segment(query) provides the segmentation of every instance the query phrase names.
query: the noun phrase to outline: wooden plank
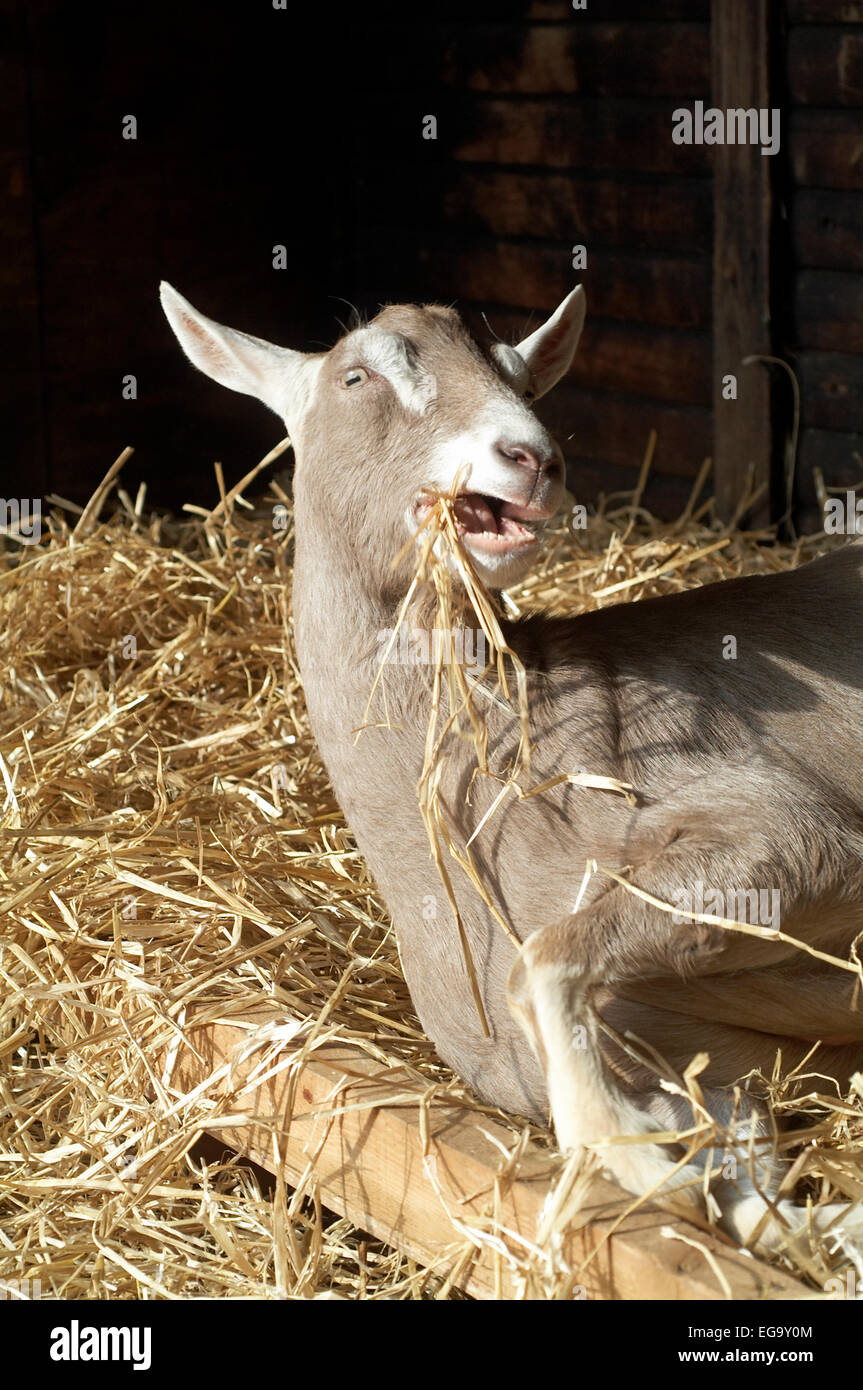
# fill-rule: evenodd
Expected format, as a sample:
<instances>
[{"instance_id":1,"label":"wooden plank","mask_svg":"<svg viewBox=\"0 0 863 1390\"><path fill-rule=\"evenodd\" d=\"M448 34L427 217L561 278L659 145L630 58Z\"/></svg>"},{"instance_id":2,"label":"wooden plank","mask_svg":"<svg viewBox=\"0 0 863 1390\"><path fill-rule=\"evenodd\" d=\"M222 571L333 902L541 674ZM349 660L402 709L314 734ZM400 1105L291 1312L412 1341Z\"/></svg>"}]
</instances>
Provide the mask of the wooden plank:
<instances>
[{"instance_id":1,"label":"wooden plank","mask_svg":"<svg viewBox=\"0 0 863 1390\"><path fill-rule=\"evenodd\" d=\"M712 394L711 349L708 334L656 330L595 319L587 325L571 374L585 388L630 396L648 397L655 401L710 407Z\"/></svg>"},{"instance_id":2,"label":"wooden plank","mask_svg":"<svg viewBox=\"0 0 863 1390\"><path fill-rule=\"evenodd\" d=\"M640 465L652 428L658 432L654 460L655 472L693 478L711 449L711 416L709 410L663 405L659 403L585 391L562 383L549 396L538 403L537 413L558 440L565 454L597 459L635 468Z\"/></svg>"},{"instance_id":3,"label":"wooden plank","mask_svg":"<svg viewBox=\"0 0 863 1390\"><path fill-rule=\"evenodd\" d=\"M850 118L846 111L801 108L791 113L790 144L792 172L795 183L802 186L835 189L863 190L863 122Z\"/></svg>"},{"instance_id":4,"label":"wooden plank","mask_svg":"<svg viewBox=\"0 0 863 1390\"><path fill-rule=\"evenodd\" d=\"M418 1121L418 1102L425 1085L398 1072L388 1078L384 1068L358 1049L332 1045L315 1051L295 1079L285 1069L244 1090L255 1059L240 1060L220 1092L231 1097L230 1110L262 1121L240 1127L218 1127L210 1131L272 1173L279 1171L272 1136L276 1133L284 1178L295 1185L312 1162L325 1205L423 1264L443 1271L452 1265L460 1241L446 1210L468 1225L490 1216L496 1199L499 1225L517 1237L534 1240L555 1163L546 1151L529 1143L512 1180L494 1187L502 1155L494 1140L511 1150L514 1136L492 1120L437 1103L428 1110L429 1145L425 1149ZM722 1296L721 1284L701 1251L661 1235L663 1226L691 1235L710 1251L737 1299L805 1297L801 1284L740 1254L721 1240L648 1207L626 1218L610 1233L612 1224L632 1201L606 1181L596 1181L588 1197L589 1225L566 1236L564 1256L576 1265L592 1250L598 1252L577 1280L589 1299L715 1299ZM229 1059L262 1015L185 1030L197 1053L181 1046L170 1080L174 1090L189 1091ZM515 1291L507 1263L484 1248L456 1281L479 1298L512 1297ZM396 1090L405 1099L401 1104L386 1103Z\"/></svg>"},{"instance_id":5,"label":"wooden plank","mask_svg":"<svg viewBox=\"0 0 863 1390\"><path fill-rule=\"evenodd\" d=\"M863 107L863 32L854 27L822 27L809 25L792 28L789 33L787 55L788 85L792 101L802 105Z\"/></svg>"},{"instance_id":6,"label":"wooden plank","mask_svg":"<svg viewBox=\"0 0 863 1390\"><path fill-rule=\"evenodd\" d=\"M813 190L798 190L793 197L791 225L795 260L798 265L806 267L824 267L850 271L863 268L863 193L834 191L826 189Z\"/></svg>"},{"instance_id":7,"label":"wooden plank","mask_svg":"<svg viewBox=\"0 0 863 1390\"><path fill-rule=\"evenodd\" d=\"M797 355L796 363L802 398L802 417L804 425L827 429L863 433L863 356L836 352L803 351Z\"/></svg>"},{"instance_id":8,"label":"wooden plank","mask_svg":"<svg viewBox=\"0 0 863 1390\"><path fill-rule=\"evenodd\" d=\"M549 100L478 98L452 114L449 152L455 160L511 165L525 164L602 171L707 175L711 171L710 148L703 145L674 145L670 138L671 110L667 100Z\"/></svg>"},{"instance_id":9,"label":"wooden plank","mask_svg":"<svg viewBox=\"0 0 863 1390\"><path fill-rule=\"evenodd\" d=\"M565 25L473 25L452 34L441 75L444 86L506 94L582 94L592 96L652 96L658 91L668 98L697 96L704 93L709 77L708 25L696 23L665 24L629 22L619 24L579 23L575 17Z\"/></svg>"},{"instance_id":10,"label":"wooden plank","mask_svg":"<svg viewBox=\"0 0 863 1390\"><path fill-rule=\"evenodd\" d=\"M786 0L786 10L788 22L792 24L805 23L832 24L851 23L863 23L863 0Z\"/></svg>"},{"instance_id":11,"label":"wooden plank","mask_svg":"<svg viewBox=\"0 0 863 1390\"><path fill-rule=\"evenodd\" d=\"M540 172L520 173L447 167L428 189L436 219L451 220L470 231L480 230L500 237L523 236L586 243L589 247L674 250L700 252L709 245L712 232L711 190L708 180L647 180L622 177L618 179L573 177ZM366 194L376 198L379 180L373 180ZM383 174L383 182L399 172L388 168Z\"/></svg>"},{"instance_id":12,"label":"wooden plank","mask_svg":"<svg viewBox=\"0 0 863 1390\"><path fill-rule=\"evenodd\" d=\"M808 502L814 497L814 486L811 481L814 467L820 468L827 486L859 488L863 479L863 432L837 431L812 428L801 431L798 455L798 481L801 492L801 501Z\"/></svg>"},{"instance_id":13,"label":"wooden plank","mask_svg":"<svg viewBox=\"0 0 863 1390\"><path fill-rule=\"evenodd\" d=\"M638 465L622 466L603 459L589 459L576 455L567 458L567 486L577 502L587 504L595 502L600 496L632 491L637 485L641 461ZM670 521L680 516L689 498L693 478L661 475L652 470L643 497L644 506L655 516ZM700 500L707 500L712 493L708 482Z\"/></svg>"},{"instance_id":14,"label":"wooden plank","mask_svg":"<svg viewBox=\"0 0 863 1390\"><path fill-rule=\"evenodd\" d=\"M710 0L651 0L649 14L645 13L644 0L590 0L588 10L574 15L571 0L531 0L526 12L527 19L556 21L590 19L604 21L639 20L665 21L679 19L708 21ZM500 14L500 0L494 0L494 13Z\"/></svg>"},{"instance_id":15,"label":"wooden plank","mask_svg":"<svg viewBox=\"0 0 863 1390\"><path fill-rule=\"evenodd\" d=\"M593 316L681 329L704 329L709 324L710 272L706 260L656 253L640 255L598 251L590 255L587 272L574 272L568 247L534 243L472 241L466 236L450 239L453 244L438 243L420 250L415 268L406 280L393 284L392 228L384 239L374 227L365 227L359 253L367 298L373 301L377 290L383 298L418 294L448 302L453 299L508 303L527 309L553 309L576 281L585 282Z\"/></svg>"},{"instance_id":16,"label":"wooden plank","mask_svg":"<svg viewBox=\"0 0 863 1390\"><path fill-rule=\"evenodd\" d=\"M802 271L794 277L794 302L797 344L801 347L852 353L863 353L863 280L859 275L842 273L830 270L811 269Z\"/></svg>"},{"instance_id":17,"label":"wooden plank","mask_svg":"<svg viewBox=\"0 0 863 1390\"><path fill-rule=\"evenodd\" d=\"M660 329L595 318L590 300L587 323L568 379L573 383L594 390L651 398L659 401L710 407L712 401L711 339L707 333ZM465 303L457 306L474 335L481 341L488 340L490 331L505 341L515 343L537 327L543 316L488 303L480 305Z\"/></svg>"},{"instance_id":18,"label":"wooden plank","mask_svg":"<svg viewBox=\"0 0 863 1390\"><path fill-rule=\"evenodd\" d=\"M762 156L756 147L728 145L715 146L713 304L714 362L714 469L718 513L726 518L735 512L751 469L756 485L769 485L772 471L771 384L767 370L743 368L742 360L751 354L769 354L772 350L770 324L771 159ZM711 36L713 67L712 103L719 108L770 108L768 0L715 0ZM722 378L733 373L738 381L738 399L724 399ZM769 512L769 494L753 521L765 521Z\"/></svg>"}]
</instances>

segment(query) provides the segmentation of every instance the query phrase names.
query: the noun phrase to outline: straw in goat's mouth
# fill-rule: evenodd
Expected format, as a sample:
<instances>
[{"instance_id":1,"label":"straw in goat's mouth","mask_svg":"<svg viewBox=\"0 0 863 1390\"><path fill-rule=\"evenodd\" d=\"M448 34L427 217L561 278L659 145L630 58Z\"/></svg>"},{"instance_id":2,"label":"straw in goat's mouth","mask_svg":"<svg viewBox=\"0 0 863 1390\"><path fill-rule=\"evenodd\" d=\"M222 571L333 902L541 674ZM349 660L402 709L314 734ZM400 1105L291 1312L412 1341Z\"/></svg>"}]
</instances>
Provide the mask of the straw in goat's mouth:
<instances>
[{"instance_id":1,"label":"straw in goat's mouth","mask_svg":"<svg viewBox=\"0 0 863 1390\"><path fill-rule=\"evenodd\" d=\"M491 898L471 851L471 844L511 792L521 799L540 794L566 782L621 793L634 804L631 787L612 778L564 772L526 790L521 781L529 774L531 754L527 672L520 658L507 643L500 624L497 603L477 575L463 542L467 519L486 521L491 499L460 491L458 478L447 495L424 490L419 530L393 562L397 566L414 543L419 550L416 572L399 612L390 647L414 606L419 592L431 585L436 603L431 628L442 640L433 642L435 657L431 670L431 707L418 798L433 857L452 910L479 1019L486 1036L490 1033L468 940L451 881L443 849L458 863L491 913L518 950L521 940ZM501 785L492 803L466 843L458 844L440 803L439 790L450 738L468 739L473 745L477 775L490 777ZM478 697L509 709L520 727L517 748L505 773L493 772L488 766L486 711ZM457 635L467 622L481 629L490 658L482 672L466 668L457 649ZM389 652L384 652L366 708L365 725ZM501 510L501 523L516 522ZM490 539L485 531L466 533ZM525 535L537 539L525 526ZM511 505L500 500L500 509Z\"/></svg>"},{"instance_id":2,"label":"straw in goat's mouth","mask_svg":"<svg viewBox=\"0 0 863 1390\"><path fill-rule=\"evenodd\" d=\"M533 527L516 505L494 496L463 491L450 499L455 533L460 536L480 537L510 544L526 544L535 542L537 538ZM421 524L427 521L435 509L438 499L432 495L422 497L415 511Z\"/></svg>"},{"instance_id":3,"label":"straw in goat's mouth","mask_svg":"<svg viewBox=\"0 0 863 1390\"><path fill-rule=\"evenodd\" d=\"M482 713L477 707L477 689L482 686L487 697L499 698L485 682L490 674L496 674L495 687L507 702L511 701L506 666L508 658L517 683L520 736L510 778L528 767L530 755L526 671L504 639L493 600L477 576L461 541L466 525L456 509L465 507L468 518L480 495L460 493L458 478L448 495L427 489L415 511L420 527L393 562L396 567L414 544L420 548L416 572L399 611L390 646L423 590L431 587L436 602L432 630L443 639L434 643L435 660L431 670L431 710L426 736L424 761L418 787L418 799L434 860L453 913L478 1016L485 1036L490 1033L471 951L444 855L444 848L460 865L516 948L520 945L515 933L492 901L476 867L469 846L457 846L440 805L439 787L445 761L445 746L450 736L467 736L474 744L478 772L487 773L487 732ZM490 656L489 666L480 675L468 673L456 650L456 634L469 618L481 628ZM388 656L388 649L383 655L366 707L365 723ZM448 712L443 710L445 690Z\"/></svg>"}]
</instances>

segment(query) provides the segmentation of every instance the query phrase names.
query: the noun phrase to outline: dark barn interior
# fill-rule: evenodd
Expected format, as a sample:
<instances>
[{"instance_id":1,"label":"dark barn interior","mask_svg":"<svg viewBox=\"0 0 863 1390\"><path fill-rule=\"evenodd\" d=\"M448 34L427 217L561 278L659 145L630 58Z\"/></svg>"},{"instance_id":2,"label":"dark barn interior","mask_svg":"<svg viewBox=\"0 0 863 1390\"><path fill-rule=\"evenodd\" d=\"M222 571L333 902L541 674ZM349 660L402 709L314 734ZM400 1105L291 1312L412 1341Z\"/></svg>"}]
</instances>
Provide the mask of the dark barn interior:
<instances>
[{"instance_id":1,"label":"dark barn interior","mask_svg":"<svg viewBox=\"0 0 863 1390\"><path fill-rule=\"evenodd\" d=\"M233 482L278 440L280 425L254 402L216 389L182 360L156 300L157 281L165 276L207 314L262 336L307 349L331 343L354 304L367 315L388 299L454 300L476 326L514 341L581 279L588 290L589 326L569 379L540 408L565 444L578 500L634 485L652 429L658 438L647 502L659 515L675 516L708 454L722 510L732 512L750 470L780 517L795 420L791 379L781 368L741 360L756 353L785 359L800 380L800 430L794 457L796 518L809 529L821 525L816 486L851 487L863 476L863 6L838 0L591 0L579 11L566 0L447 1L432 7L213 4L69 7L56 0L2 0L0 7L0 300L5 436L0 485L3 495L86 498L125 444L136 449L123 477L130 491L146 478L151 501L164 506L215 500L214 459ZM782 149L770 158L755 149L673 143L672 112L698 100L722 107L781 107ZM739 374L739 399L724 402L719 383L728 372ZM437 139L422 138L427 115L437 117ZM586 269L572 269L575 246L586 247ZM123 379L135 376L137 399L123 399ZM137 119L136 139L123 138L129 115ZM285 247L285 268L273 268L277 246Z\"/></svg>"}]
</instances>

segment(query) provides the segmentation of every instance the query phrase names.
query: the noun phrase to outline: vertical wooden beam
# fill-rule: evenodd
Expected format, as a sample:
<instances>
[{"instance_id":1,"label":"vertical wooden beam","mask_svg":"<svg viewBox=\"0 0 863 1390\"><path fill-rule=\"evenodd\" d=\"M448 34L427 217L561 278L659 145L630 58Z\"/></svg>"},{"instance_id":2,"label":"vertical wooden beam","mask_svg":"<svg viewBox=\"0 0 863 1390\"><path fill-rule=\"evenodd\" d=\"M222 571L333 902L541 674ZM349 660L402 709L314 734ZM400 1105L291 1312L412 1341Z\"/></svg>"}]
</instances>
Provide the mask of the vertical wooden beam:
<instances>
[{"instance_id":1,"label":"vertical wooden beam","mask_svg":"<svg viewBox=\"0 0 863 1390\"><path fill-rule=\"evenodd\" d=\"M771 190L772 165L777 156L763 156L758 145L715 145L714 152L713 368L714 376L714 472L718 513L726 518L733 514L742 496L751 468L755 483L767 486L763 501L750 516L758 522L768 519L773 452L770 369L761 364L743 365L744 357L772 352L770 273L772 205ZM770 108L770 0L713 0L711 21L712 105L726 112L729 108ZM737 376L738 399L724 399L722 382L727 373Z\"/></svg>"}]
</instances>

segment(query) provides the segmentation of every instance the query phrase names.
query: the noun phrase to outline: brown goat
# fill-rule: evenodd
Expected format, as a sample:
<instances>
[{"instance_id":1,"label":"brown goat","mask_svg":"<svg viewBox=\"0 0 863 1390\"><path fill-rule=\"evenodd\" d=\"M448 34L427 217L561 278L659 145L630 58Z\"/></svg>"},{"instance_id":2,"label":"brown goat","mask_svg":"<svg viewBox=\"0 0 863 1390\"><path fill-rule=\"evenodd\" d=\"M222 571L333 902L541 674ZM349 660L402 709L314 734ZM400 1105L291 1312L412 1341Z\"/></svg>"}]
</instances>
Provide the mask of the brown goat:
<instances>
[{"instance_id":1,"label":"brown goat","mask_svg":"<svg viewBox=\"0 0 863 1390\"><path fill-rule=\"evenodd\" d=\"M708 1113L737 1135L765 1129L757 1097L736 1111L732 1083L754 1068L771 1069L778 1048L789 1067L820 1042L812 1066L844 1085L863 1059L863 1012L856 1007L856 976L799 949L787 937L844 959L863 924L863 786L855 759L863 726L863 546L857 542L794 572L742 579L564 620L532 618L504 625L507 640L528 671L535 780L582 768L633 785L637 806L616 795L565 783L542 797L504 802L473 845L489 893L524 945L519 955L468 880L453 878L491 1036L482 1032L457 934L432 859L417 796L431 698L428 667L404 664L387 669L387 727L368 727L358 741L383 632L391 629L411 577L411 562L391 563L424 518L430 486L448 490L468 470L455 508L461 539L481 580L499 590L523 577L533 563L543 522L561 505L564 487L561 453L529 407L568 370L584 320L584 295L573 290L550 319L515 348L477 345L451 308L394 305L317 355L282 349L215 324L164 285L164 309L190 361L221 383L260 398L284 419L296 455L294 625L311 724L344 813L392 914L407 982L424 1027L442 1057L484 1100L542 1121L551 1112L562 1147L596 1149L605 1168L637 1194L665 1181L679 1203L703 1203L703 1159L677 1165L683 1148L649 1142L603 1146L603 1140L691 1126L692 1101L662 1080L665 1065L680 1073L697 1053L710 1055L701 1079ZM781 932L746 933L660 910L704 889L730 903L768 892L781 908ZM729 1230L746 1240L767 1212L757 1188L773 1193L781 1171L768 1155L752 1172L721 1173L712 1187ZM467 746L447 761L440 796L463 844L488 809L500 784L474 776L473 751ZM489 702L489 766L505 777L519 738L513 712ZM774 1204L760 1239L778 1245L803 1218L786 1202ZM587 861L626 875L643 898L601 872L593 875L575 903ZM835 1220L836 1208L820 1208L818 1223Z\"/></svg>"}]
</instances>

